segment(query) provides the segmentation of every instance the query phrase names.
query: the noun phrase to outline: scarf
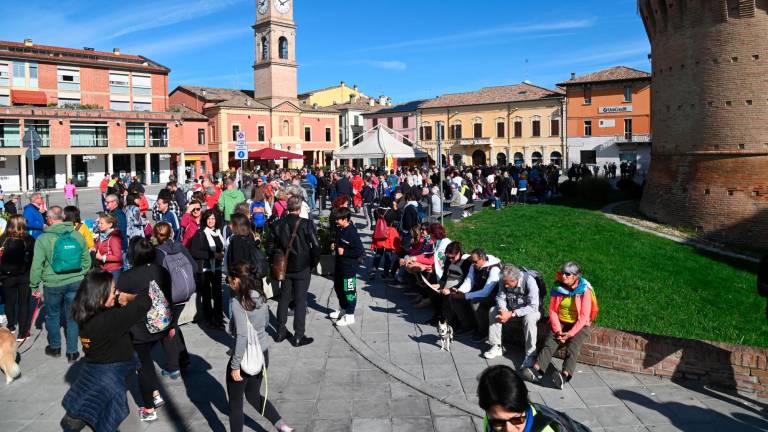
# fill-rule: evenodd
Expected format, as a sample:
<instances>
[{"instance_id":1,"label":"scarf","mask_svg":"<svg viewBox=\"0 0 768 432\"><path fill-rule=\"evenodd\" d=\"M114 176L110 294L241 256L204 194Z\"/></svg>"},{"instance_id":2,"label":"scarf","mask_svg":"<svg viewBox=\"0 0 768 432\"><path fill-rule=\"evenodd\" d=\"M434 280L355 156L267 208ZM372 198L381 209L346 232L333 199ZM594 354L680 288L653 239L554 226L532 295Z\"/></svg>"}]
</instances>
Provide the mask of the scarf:
<instances>
[{"instance_id":1,"label":"scarf","mask_svg":"<svg viewBox=\"0 0 768 432\"><path fill-rule=\"evenodd\" d=\"M109 236L114 230L114 228L111 228L107 230L99 233L99 240L102 241L106 241Z\"/></svg>"},{"instance_id":2,"label":"scarf","mask_svg":"<svg viewBox=\"0 0 768 432\"><path fill-rule=\"evenodd\" d=\"M584 278L580 277L577 285L575 289L569 290L561 286L561 283L558 281L555 282L555 286L551 289L550 296L567 296L572 297L578 295L583 295L590 283Z\"/></svg>"},{"instance_id":3,"label":"scarf","mask_svg":"<svg viewBox=\"0 0 768 432\"><path fill-rule=\"evenodd\" d=\"M214 255L209 261L209 268L213 271L217 270L217 261L215 257L217 250L216 237L223 244L223 236L220 235L220 230L215 230L207 227L204 229L204 233L207 239L210 250L212 251Z\"/></svg>"}]
</instances>

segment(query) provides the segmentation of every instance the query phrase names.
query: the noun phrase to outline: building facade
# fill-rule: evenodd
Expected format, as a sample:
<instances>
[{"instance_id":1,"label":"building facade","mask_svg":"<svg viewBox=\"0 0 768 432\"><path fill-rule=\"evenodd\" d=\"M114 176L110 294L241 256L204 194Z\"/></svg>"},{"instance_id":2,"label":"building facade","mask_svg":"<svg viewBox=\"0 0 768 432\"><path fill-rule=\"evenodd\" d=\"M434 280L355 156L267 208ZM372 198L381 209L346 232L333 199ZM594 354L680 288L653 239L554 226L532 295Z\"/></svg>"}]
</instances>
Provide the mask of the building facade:
<instances>
[{"instance_id":1,"label":"building facade","mask_svg":"<svg viewBox=\"0 0 768 432\"><path fill-rule=\"evenodd\" d=\"M167 88L169 69L144 57L122 53L117 49L111 52L38 45L29 39L22 42L0 41L0 182L6 191L30 190L34 186L47 189L61 188L70 177L78 187L97 186L106 172L127 176L136 175L146 183L166 182L183 164L183 156L188 145L184 131L192 126L186 125L182 113L169 111ZM32 161L24 156L27 149L22 146L24 136L32 130L41 138L40 157L34 164L34 179Z\"/></svg>"},{"instance_id":2,"label":"building facade","mask_svg":"<svg viewBox=\"0 0 768 432\"><path fill-rule=\"evenodd\" d=\"M438 131L442 139L442 162L452 165L504 165L511 163L530 166L553 163L561 167L563 155L562 127L564 92L544 88L527 83L516 85L489 87L477 91L444 95L422 103L417 107L419 136L417 141L423 149L429 152L433 159L438 160L437 149Z\"/></svg>"},{"instance_id":3,"label":"building facade","mask_svg":"<svg viewBox=\"0 0 768 432\"><path fill-rule=\"evenodd\" d=\"M581 76L571 75L571 79L557 85L566 88L567 137L566 142L568 164L578 164L597 165L601 167L608 163L635 162L639 173L647 172L651 161L651 77L649 73L622 66L618 66Z\"/></svg>"},{"instance_id":4,"label":"building facade","mask_svg":"<svg viewBox=\"0 0 768 432\"><path fill-rule=\"evenodd\" d=\"M765 77L768 73L768 45L760 35L768 34L768 2L751 0L690 0L676 3L640 0L639 7L652 48L653 100L653 161L641 202L641 211L664 223L688 226L710 239L722 242L767 250L768 245L768 108Z\"/></svg>"},{"instance_id":5,"label":"building facade","mask_svg":"<svg viewBox=\"0 0 768 432\"><path fill-rule=\"evenodd\" d=\"M406 144L412 144L418 141L418 114L417 109L424 100L417 100L395 105L380 107L367 113L363 116L365 120L365 129L368 130L380 124L385 126L397 133Z\"/></svg>"},{"instance_id":6,"label":"building facade","mask_svg":"<svg viewBox=\"0 0 768 432\"><path fill-rule=\"evenodd\" d=\"M293 20L293 1L285 0L281 2L257 1L257 17L254 29L256 56L254 64L254 90L248 90L183 86L177 87L170 95L171 103L203 115L208 119L207 130L210 137L211 148L215 150L211 155L214 170L224 170L239 163L233 158L237 132L245 132L249 152L269 147L303 155L303 162L291 161L288 165L293 167L304 165L331 165L333 151L339 146L339 111L333 108L302 104L297 97L297 67L295 55L295 35L296 26Z\"/></svg>"},{"instance_id":7,"label":"building facade","mask_svg":"<svg viewBox=\"0 0 768 432\"><path fill-rule=\"evenodd\" d=\"M332 86L306 92L298 95L298 98L301 103L311 106L315 104L321 107L327 107L333 105L348 103L352 100L370 99L369 97L360 91L357 85L349 86L342 80L338 86Z\"/></svg>"},{"instance_id":8,"label":"building facade","mask_svg":"<svg viewBox=\"0 0 768 432\"><path fill-rule=\"evenodd\" d=\"M364 115L381 108L379 101L371 98L363 98L359 99L352 95L350 102L342 104L336 104L332 107L339 111L340 127L339 131L340 145L342 148L359 143L363 134L366 129Z\"/></svg>"}]
</instances>

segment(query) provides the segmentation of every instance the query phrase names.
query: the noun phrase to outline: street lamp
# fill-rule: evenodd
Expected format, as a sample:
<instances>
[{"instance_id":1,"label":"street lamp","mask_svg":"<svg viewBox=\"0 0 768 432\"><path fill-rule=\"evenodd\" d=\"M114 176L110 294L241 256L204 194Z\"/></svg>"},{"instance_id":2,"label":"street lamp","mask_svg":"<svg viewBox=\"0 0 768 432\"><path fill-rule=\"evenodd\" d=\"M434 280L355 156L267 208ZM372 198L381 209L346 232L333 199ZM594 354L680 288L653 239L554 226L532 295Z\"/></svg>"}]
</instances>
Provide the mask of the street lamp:
<instances>
[{"instance_id":1,"label":"street lamp","mask_svg":"<svg viewBox=\"0 0 768 432\"><path fill-rule=\"evenodd\" d=\"M438 193L441 205L440 206L440 224L443 225L444 200L443 197L443 184L444 168L442 160L442 136L443 122L439 120L436 123L437 153L437 161L439 173L439 178Z\"/></svg>"}]
</instances>

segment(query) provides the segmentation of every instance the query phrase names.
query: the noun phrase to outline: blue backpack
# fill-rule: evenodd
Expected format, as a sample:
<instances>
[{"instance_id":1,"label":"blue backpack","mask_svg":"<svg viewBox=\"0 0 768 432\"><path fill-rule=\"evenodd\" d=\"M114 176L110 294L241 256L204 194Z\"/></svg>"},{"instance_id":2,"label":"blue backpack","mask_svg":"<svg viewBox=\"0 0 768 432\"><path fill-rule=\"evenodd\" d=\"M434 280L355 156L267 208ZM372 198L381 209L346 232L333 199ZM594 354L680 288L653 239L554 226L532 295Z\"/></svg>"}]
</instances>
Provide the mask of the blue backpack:
<instances>
[{"instance_id":1,"label":"blue backpack","mask_svg":"<svg viewBox=\"0 0 768 432\"><path fill-rule=\"evenodd\" d=\"M251 213L251 218L253 223L256 228L263 228L266 222L266 205L264 201L254 201L251 205L250 209Z\"/></svg>"}]
</instances>

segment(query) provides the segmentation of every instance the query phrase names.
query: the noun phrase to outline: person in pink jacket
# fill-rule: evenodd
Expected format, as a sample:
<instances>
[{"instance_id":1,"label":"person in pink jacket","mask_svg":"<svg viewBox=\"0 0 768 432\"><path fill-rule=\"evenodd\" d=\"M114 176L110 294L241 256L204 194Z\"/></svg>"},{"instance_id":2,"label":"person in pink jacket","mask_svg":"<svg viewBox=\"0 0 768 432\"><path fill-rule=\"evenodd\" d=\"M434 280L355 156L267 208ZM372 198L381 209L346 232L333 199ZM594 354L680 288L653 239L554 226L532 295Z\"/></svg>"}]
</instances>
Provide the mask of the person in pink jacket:
<instances>
[{"instance_id":1,"label":"person in pink jacket","mask_svg":"<svg viewBox=\"0 0 768 432\"><path fill-rule=\"evenodd\" d=\"M593 316L593 289L589 282L582 276L581 267L575 262L571 261L562 265L558 277L557 284L550 292L549 314L550 330L547 335L545 344L538 355L537 360L533 367L523 369L522 374L525 379L534 382L539 382L550 365L553 354L563 345L566 350L562 371L553 370L552 380L555 386L560 389L573 377L573 373L581 347L591 334Z\"/></svg>"},{"instance_id":2,"label":"person in pink jacket","mask_svg":"<svg viewBox=\"0 0 768 432\"><path fill-rule=\"evenodd\" d=\"M188 205L185 212L180 221L180 225L183 230L182 241L183 246L188 248L191 240L195 235L199 229L202 209L202 202L193 199Z\"/></svg>"},{"instance_id":3,"label":"person in pink jacket","mask_svg":"<svg viewBox=\"0 0 768 432\"><path fill-rule=\"evenodd\" d=\"M64 187L64 192L66 205L71 206L75 205L76 186L73 183L73 179L70 177Z\"/></svg>"}]
</instances>

